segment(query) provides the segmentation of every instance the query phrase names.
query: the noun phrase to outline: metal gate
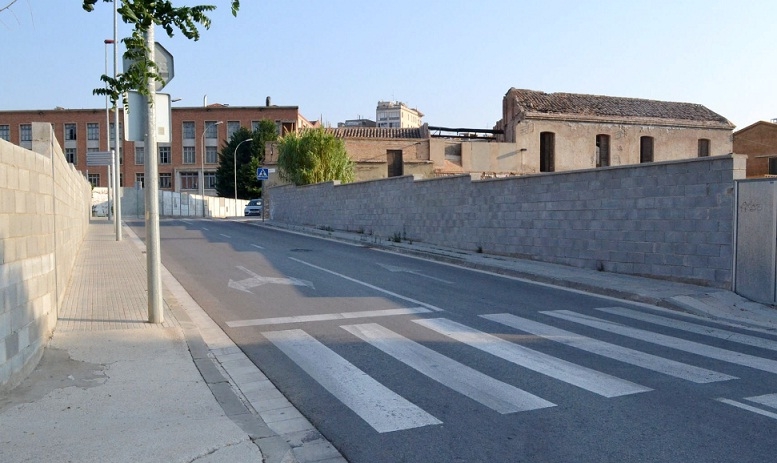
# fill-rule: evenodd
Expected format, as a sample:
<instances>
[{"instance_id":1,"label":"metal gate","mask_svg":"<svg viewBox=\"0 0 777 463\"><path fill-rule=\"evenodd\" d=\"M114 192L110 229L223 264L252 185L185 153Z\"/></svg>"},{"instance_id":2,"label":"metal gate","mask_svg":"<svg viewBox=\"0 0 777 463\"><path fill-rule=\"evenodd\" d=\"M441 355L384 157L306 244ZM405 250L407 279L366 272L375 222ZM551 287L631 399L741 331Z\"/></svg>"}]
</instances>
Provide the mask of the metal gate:
<instances>
[{"instance_id":1,"label":"metal gate","mask_svg":"<svg viewBox=\"0 0 777 463\"><path fill-rule=\"evenodd\" d=\"M739 294L752 300L767 304L777 304L777 179L769 178L765 179L739 180L735 182L735 190L737 208L735 214L735 251L734 274L734 291Z\"/></svg>"}]
</instances>

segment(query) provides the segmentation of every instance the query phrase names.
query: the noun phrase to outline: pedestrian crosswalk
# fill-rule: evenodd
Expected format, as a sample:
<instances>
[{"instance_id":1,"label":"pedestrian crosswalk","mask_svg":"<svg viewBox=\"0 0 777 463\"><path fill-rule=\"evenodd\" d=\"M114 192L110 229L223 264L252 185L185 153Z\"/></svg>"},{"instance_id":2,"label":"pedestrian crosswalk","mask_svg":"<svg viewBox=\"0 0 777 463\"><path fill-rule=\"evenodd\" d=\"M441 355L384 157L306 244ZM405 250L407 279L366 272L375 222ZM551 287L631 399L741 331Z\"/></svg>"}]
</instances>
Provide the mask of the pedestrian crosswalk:
<instances>
[{"instance_id":1,"label":"pedestrian crosswalk","mask_svg":"<svg viewBox=\"0 0 777 463\"><path fill-rule=\"evenodd\" d=\"M429 332L429 338L443 338L471 352L497 359L509 371L531 371L564 385L608 399L650 393L659 383L639 384L647 378L642 370L694 384L736 381L740 367L777 374L777 363L768 352L777 350L777 342L767 335L761 336L736 331L620 307L602 307L590 312L597 316L570 310L551 310L539 312L531 319L507 313L484 314L471 323L478 328L441 316L439 312L414 309L398 310L394 314L409 317L408 329L417 335L419 328ZM416 337L398 332L396 320L391 329L379 323L353 323L359 317L340 314L330 317L325 316L269 321L253 320L250 324L232 323L234 327L261 326L265 337L329 393L379 433L390 432L443 424L442 420L415 403L413 397L405 397L390 389L303 329L283 329L277 325L285 323L312 323L317 321L352 322L337 326L368 346L462 396L502 415L554 407L559 400L558 396L551 401L543 388L510 384L510 374L495 378L464 359L452 358L450 351L442 353ZM777 393L747 398L753 406L725 398L716 401L752 411L760 406L777 409ZM631 377L629 368L617 368L617 375L605 370L614 361L634 368ZM678 358L667 358L672 351L691 353ZM362 312L367 315L386 317L389 313ZM523 341L527 333L532 338L531 349ZM662 332L644 329L645 325L658 327ZM715 346L723 338L726 348ZM735 350L737 345L751 353ZM761 415L769 416L775 412L765 411Z\"/></svg>"}]
</instances>

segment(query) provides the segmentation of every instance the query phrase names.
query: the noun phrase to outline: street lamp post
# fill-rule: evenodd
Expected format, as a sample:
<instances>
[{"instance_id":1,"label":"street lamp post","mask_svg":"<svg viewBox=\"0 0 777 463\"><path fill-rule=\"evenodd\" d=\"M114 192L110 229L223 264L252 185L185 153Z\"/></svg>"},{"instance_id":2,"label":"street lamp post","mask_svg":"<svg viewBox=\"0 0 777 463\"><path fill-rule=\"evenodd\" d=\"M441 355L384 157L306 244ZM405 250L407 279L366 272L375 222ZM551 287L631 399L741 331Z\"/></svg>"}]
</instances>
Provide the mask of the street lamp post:
<instances>
[{"instance_id":1,"label":"street lamp post","mask_svg":"<svg viewBox=\"0 0 777 463\"><path fill-rule=\"evenodd\" d=\"M110 124L109 101L108 95L106 92L105 99L106 129L106 140L107 150L110 151ZM108 197L108 219L111 220L112 214L112 199L113 199L111 186L113 181L110 165L108 168L108 184L109 188ZM105 75L108 76L108 45L116 43L111 39L104 39L105 48ZM105 87L107 91L107 81Z\"/></svg>"},{"instance_id":2,"label":"street lamp post","mask_svg":"<svg viewBox=\"0 0 777 463\"><path fill-rule=\"evenodd\" d=\"M202 214L205 218L204 182L205 184L204 169L204 160L206 153L205 141L205 136L207 132L208 125L206 124L204 127L201 139L201 149L202 147L201 155L200 178L200 192L202 204ZM216 121L218 122L211 123L210 126L215 126L219 125L223 123L223 121Z\"/></svg>"},{"instance_id":3,"label":"street lamp post","mask_svg":"<svg viewBox=\"0 0 777 463\"><path fill-rule=\"evenodd\" d=\"M236 147L233 156L234 179L234 195L236 211L237 211L237 198L238 200L237 191L237 179L236 175L237 171L236 158L236 154L240 145L246 142L253 141L251 137L240 142Z\"/></svg>"}]
</instances>

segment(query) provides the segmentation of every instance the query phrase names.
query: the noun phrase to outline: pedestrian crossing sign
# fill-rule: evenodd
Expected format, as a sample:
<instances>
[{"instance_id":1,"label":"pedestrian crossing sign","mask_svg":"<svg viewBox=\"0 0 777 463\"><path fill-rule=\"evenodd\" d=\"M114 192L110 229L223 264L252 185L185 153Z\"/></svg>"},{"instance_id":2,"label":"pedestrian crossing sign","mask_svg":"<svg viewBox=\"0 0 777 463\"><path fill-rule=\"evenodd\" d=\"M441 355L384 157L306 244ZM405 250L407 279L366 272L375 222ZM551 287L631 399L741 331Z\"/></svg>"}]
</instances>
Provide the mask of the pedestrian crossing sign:
<instances>
[{"instance_id":1,"label":"pedestrian crossing sign","mask_svg":"<svg viewBox=\"0 0 777 463\"><path fill-rule=\"evenodd\" d=\"M257 180L268 180L269 178L269 169L260 167L261 168L257 168Z\"/></svg>"}]
</instances>

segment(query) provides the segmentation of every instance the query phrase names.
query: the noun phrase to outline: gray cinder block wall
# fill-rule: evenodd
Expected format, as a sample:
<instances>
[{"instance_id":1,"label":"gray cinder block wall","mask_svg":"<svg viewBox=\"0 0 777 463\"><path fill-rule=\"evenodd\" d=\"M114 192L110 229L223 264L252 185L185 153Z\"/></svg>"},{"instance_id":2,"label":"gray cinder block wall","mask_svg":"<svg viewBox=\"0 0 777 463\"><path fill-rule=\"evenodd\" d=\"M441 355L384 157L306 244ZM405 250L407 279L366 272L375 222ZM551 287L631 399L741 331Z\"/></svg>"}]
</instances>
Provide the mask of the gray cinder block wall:
<instances>
[{"instance_id":1,"label":"gray cinder block wall","mask_svg":"<svg viewBox=\"0 0 777 463\"><path fill-rule=\"evenodd\" d=\"M91 201L91 187L81 174L66 161L48 123L33 123L33 152L0 139L0 391L12 388L35 367L56 325L58 311L77 253L88 227Z\"/></svg>"},{"instance_id":2,"label":"gray cinder block wall","mask_svg":"<svg viewBox=\"0 0 777 463\"><path fill-rule=\"evenodd\" d=\"M730 289L732 284L734 195L733 180L744 178L745 157L735 155L476 181L464 176L425 180L402 177L341 185L330 183L298 187L287 185L268 190L271 220L285 223L354 231L388 239L398 235L405 239L500 255L505 255L599 270L667 279Z\"/></svg>"}]
</instances>

